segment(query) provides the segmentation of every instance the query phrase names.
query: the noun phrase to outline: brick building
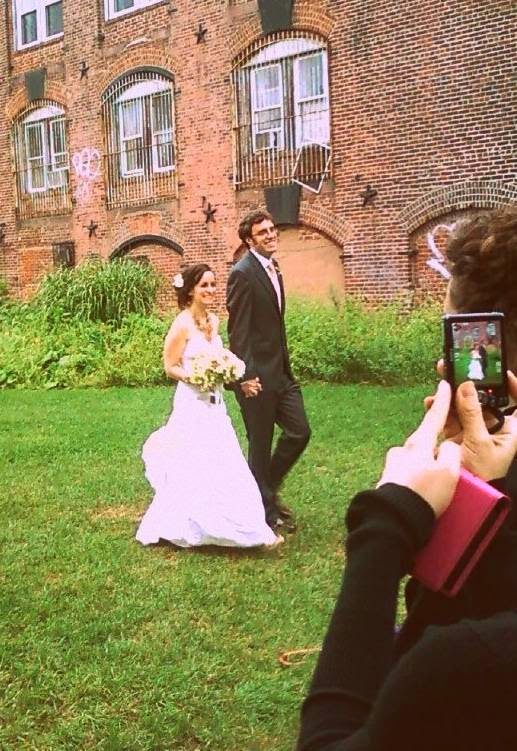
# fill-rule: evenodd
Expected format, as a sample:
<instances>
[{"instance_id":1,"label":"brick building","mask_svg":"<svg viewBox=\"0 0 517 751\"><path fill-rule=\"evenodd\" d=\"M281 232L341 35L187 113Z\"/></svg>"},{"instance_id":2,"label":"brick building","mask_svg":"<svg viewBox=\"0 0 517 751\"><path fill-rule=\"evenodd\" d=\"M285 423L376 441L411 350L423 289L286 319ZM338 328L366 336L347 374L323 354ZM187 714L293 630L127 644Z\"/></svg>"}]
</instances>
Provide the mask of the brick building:
<instances>
[{"instance_id":1,"label":"brick building","mask_svg":"<svg viewBox=\"0 0 517 751\"><path fill-rule=\"evenodd\" d=\"M282 228L279 256L289 288L320 295L331 287L375 300L437 292L444 283L433 267L451 226L463 215L517 199L516 155L515 6L513 0L415 1L396 6L383 0L167 0L6 0L0 26L0 177L4 192L0 231L0 271L14 295L29 296L42 274L60 264L76 264L88 256L146 258L164 275L173 275L183 263L208 259L223 282L239 243L235 227L249 207L270 206Z\"/></svg>"}]
</instances>

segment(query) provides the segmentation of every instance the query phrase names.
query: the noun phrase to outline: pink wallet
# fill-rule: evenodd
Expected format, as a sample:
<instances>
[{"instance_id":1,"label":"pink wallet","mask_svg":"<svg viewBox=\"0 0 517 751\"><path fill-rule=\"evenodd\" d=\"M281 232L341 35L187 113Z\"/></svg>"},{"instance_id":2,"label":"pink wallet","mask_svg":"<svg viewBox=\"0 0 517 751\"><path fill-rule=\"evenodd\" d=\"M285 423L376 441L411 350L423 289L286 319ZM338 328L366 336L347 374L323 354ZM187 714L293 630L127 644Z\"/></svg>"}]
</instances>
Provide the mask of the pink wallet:
<instances>
[{"instance_id":1,"label":"pink wallet","mask_svg":"<svg viewBox=\"0 0 517 751\"><path fill-rule=\"evenodd\" d=\"M432 535L427 544L420 550L415 559L412 575L431 590L438 591L450 597L455 596L466 580L486 548L502 524L510 509L510 499L485 482L466 470L462 469L453 498L448 508L436 522Z\"/></svg>"}]
</instances>

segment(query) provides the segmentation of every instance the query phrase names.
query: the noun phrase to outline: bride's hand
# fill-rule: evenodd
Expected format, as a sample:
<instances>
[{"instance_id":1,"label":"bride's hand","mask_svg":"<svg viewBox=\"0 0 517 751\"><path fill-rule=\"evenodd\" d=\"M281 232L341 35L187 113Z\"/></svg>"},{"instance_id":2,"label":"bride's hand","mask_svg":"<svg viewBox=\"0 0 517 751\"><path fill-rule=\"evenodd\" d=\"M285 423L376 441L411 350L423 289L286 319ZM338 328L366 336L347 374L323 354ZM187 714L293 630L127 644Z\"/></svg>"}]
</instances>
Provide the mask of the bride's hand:
<instances>
[{"instance_id":1,"label":"bride's hand","mask_svg":"<svg viewBox=\"0 0 517 751\"><path fill-rule=\"evenodd\" d=\"M262 386L258 377L256 378L241 382L240 386L246 398L254 397L257 396L260 391L262 391Z\"/></svg>"}]
</instances>

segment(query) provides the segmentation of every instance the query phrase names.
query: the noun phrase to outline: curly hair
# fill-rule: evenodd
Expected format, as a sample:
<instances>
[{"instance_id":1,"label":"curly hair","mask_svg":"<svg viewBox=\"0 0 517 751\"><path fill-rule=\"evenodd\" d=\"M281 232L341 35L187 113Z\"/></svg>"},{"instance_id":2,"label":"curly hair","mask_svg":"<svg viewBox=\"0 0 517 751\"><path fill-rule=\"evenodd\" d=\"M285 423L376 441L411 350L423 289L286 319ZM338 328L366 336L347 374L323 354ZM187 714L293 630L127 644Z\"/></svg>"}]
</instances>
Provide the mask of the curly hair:
<instances>
[{"instance_id":1,"label":"curly hair","mask_svg":"<svg viewBox=\"0 0 517 751\"><path fill-rule=\"evenodd\" d=\"M257 209L250 212L244 216L239 225L238 230L238 234L241 241L247 245L247 238L251 237L252 226L266 220L274 221L272 215L266 210Z\"/></svg>"},{"instance_id":2,"label":"curly hair","mask_svg":"<svg viewBox=\"0 0 517 751\"><path fill-rule=\"evenodd\" d=\"M183 278L183 287L174 287L177 296L179 309L187 308L191 301L191 294L196 285L198 284L206 272L213 272L212 268L207 263L201 263L188 266L180 271Z\"/></svg>"},{"instance_id":3,"label":"curly hair","mask_svg":"<svg viewBox=\"0 0 517 751\"><path fill-rule=\"evenodd\" d=\"M517 369L517 205L510 205L503 208L480 214L473 219L457 226L447 249L447 255L451 272L451 281L449 287L449 298L454 309L461 313L499 311L504 313L509 364L513 369Z\"/></svg>"}]
</instances>

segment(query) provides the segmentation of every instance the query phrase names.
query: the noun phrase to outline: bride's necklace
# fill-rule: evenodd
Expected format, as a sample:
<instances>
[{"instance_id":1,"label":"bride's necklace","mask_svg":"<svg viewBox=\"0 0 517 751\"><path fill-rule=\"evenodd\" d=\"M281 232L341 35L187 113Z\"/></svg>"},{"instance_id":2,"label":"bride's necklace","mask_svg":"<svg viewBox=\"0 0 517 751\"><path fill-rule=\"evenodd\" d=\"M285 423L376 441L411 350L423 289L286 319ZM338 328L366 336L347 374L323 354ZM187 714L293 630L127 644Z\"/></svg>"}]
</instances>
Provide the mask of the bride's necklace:
<instances>
[{"instance_id":1,"label":"bride's necklace","mask_svg":"<svg viewBox=\"0 0 517 751\"><path fill-rule=\"evenodd\" d=\"M196 327L207 339L209 342L212 338L212 323L209 314L206 312L204 317L198 315L191 310L191 314Z\"/></svg>"}]
</instances>

